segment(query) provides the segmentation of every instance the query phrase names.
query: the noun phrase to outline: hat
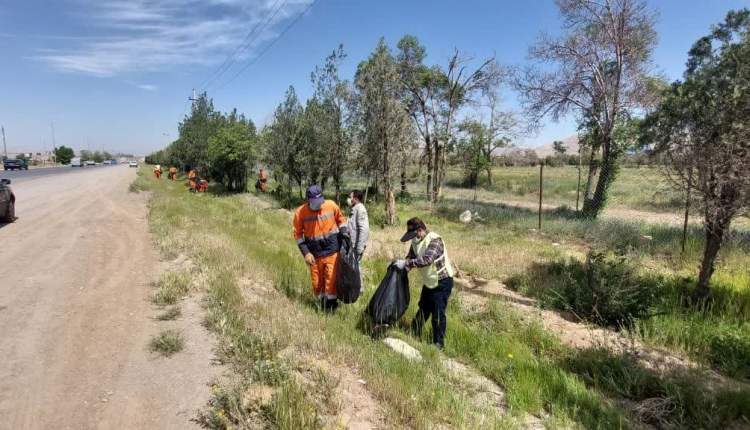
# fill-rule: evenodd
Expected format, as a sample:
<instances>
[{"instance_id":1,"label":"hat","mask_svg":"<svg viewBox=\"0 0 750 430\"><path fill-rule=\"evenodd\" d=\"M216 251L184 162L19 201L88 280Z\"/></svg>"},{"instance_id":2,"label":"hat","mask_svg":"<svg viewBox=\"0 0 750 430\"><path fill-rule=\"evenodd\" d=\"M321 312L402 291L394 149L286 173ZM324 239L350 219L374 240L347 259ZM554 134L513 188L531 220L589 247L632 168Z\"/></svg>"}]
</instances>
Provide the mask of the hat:
<instances>
[{"instance_id":1,"label":"hat","mask_svg":"<svg viewBox=\"0 0 750 430\"><path fill-rule=\"evenodd\" d=\"M422 229L426 230L426 226L422 220L416 217L408 220L407 223L407 230L405 234L400 238L401 242L406 242L413 239L417 236L417 230Z\"/></svg>"},{"instance_id":2,"label":"hat","mask_svg":"<svg viewBox=\"0 0 750 430\"><path fill-rule=\"evenodd\" d=\"M319 210L325 200L320 186L316 185L311 185L307 190L306 195L311 209L315 210Z\"/></svg>"}]
</instances>

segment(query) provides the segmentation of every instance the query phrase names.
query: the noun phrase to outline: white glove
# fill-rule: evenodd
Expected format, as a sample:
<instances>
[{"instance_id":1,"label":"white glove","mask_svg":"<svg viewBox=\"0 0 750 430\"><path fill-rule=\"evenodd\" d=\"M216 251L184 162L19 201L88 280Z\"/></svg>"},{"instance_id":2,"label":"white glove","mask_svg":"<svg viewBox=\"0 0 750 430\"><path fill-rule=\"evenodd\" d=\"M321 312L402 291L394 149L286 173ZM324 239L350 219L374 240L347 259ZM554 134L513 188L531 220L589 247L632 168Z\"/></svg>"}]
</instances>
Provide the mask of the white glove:
<instances>
[{"instance_id":1,"label":"white glove","mask_svg":"<svg viewBox=\"0 0 750 430\"><path fill-rule=\"evenodd\" d=\"M403 259L399 259L395 261L394 264L399 270L404 270L406 267L406 261Z\"/></svg>"}]
</instances>

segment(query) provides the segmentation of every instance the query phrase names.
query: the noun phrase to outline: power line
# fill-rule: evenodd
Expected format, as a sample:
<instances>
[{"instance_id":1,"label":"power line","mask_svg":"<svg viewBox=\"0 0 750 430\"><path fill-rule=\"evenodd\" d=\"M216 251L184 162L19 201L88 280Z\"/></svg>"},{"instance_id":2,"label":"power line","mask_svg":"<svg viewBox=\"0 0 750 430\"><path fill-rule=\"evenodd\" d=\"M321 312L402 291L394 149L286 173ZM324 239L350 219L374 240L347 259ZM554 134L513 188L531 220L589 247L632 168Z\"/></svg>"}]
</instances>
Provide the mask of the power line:
<instances>
[{"instance_id":1,"label":"power line","mask_svg":"<svg viewBox=\"0 0 750 430\"><path fill-rule=\"evenodd\" d=\"M222 85L214 90L218 92L247 70L247 69L258 61L270 48L294 26L317 2L317 0L313 0L303 12L302 12L274 39L255 57L227 81Z\"/></svg>"},{"instance_id":2,"label":"power line","mask_svg":"<svg viewBox=\"0 0 750 430\"><path fill-rule=\"evenodd\" d=\"M279 7L281 0L277 0L268 11L264 19L259 20L238 46L231 52L220 66L205 80L197 87L205 90L215 81L219 79L223 74L229 70L234 63L235 58L237 54L249 48L254 40L250 39L261 27L264 28L275 18L278 13L286 4L288 0L284 0Z\"/></svg>"}]
</instances>

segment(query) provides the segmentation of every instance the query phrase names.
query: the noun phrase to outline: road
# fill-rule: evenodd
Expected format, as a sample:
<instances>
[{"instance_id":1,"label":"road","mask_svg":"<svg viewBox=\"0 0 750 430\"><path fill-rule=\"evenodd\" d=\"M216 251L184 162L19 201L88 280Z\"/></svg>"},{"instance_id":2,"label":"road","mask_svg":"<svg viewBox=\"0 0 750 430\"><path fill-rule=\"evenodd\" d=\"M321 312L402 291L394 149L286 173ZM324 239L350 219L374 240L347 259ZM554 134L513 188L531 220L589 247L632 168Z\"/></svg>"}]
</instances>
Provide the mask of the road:
<instances>
[{"instance_id":1,"label":"road","mask_svg":"<svg viewBox=\"0 0 750 430\"><path fill-rule=\"evenodd\" d=\"M27 170L9 170L11 171L0 170L0 178L7 178L12 179L13 183L24 182L32 179L36 179L41 177L53 175L59 176L65 174L79 174L94 169L111 169L115 167L120 167L120 165L117 166L101 165L99 166L90 166L83 168L75 168L68 166L41 168L34 168ZM68 180L67 175L64 180Z\"/></svg>"},{"instance_id":2,"label":"road","mask_svg":"<svg viewBox=\"0 0 750 430\"><path fill-rule=\"evenodd\" d=\"M135 177L135 170L122 166L83 169L74 174L46 175L15 181L17 222L0 227L0 425L0 429L49 429L192 428L196 409L205 405L209 391L206 384L216 373L209 364L212 357L210 337L200 325L200 307L183 300L183 318L170 324L186 333L186 350L170 358L164 358L147 351L148 340L166 326L153 318L159 311L148 302L152 282L162 266L153 247L147 224L146 194L128 193L128 186Z\"/></svg>"}]
</instances>

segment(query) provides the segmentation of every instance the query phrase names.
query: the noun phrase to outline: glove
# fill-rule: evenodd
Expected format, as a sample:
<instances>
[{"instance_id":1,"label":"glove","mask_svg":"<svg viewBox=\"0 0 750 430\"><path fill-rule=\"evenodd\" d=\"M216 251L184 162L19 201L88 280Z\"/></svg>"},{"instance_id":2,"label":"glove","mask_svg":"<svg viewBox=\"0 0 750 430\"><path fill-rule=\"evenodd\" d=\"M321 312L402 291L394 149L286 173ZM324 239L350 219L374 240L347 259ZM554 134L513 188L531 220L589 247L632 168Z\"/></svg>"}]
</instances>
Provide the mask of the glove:
<instances>
[{"instance_id":1,"label":"glove","mask_svg":"<svg viewBox=\"0 0 750 430\"><path fill-rule=\"evenodd\" d=\"M315 263L315 259L311 252L304 255L305 262L310 266L313 266Z\"/></svg>"},{"instance_id":2,"label":"glove","mask_svg":"<svg viewBox=\"0 0 750 430\"><path fill-rule=\"evenodd\" d=\"M404 270L406 267L406 261L403 259L397 259L393 264L400 270Z\"/></svg>"}]
</instances>

